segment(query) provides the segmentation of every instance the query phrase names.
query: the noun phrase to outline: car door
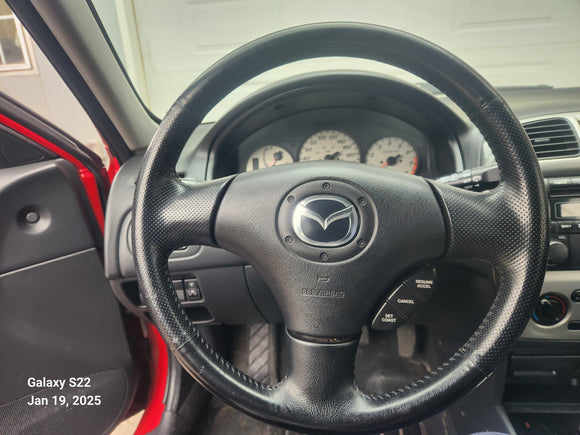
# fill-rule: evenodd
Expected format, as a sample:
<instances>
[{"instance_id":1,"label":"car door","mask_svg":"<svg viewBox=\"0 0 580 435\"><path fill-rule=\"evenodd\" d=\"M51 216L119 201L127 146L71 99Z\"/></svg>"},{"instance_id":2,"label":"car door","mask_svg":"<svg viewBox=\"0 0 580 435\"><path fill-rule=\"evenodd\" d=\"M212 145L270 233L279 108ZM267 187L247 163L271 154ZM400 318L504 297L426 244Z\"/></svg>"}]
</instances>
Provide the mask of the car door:
<instances>
[{"instance_id":1,"label":"car door","mask_svg":"<svg viewBox=\"0 0 580 435\"><path fill-rule=\"evenodd\" d=\"M103 272L102 256L104 203L108 188L105 170L97 158L57 128L40 119L6 96L0 96L0 434L27 433L102 433L110 431L125 414L133 397L136 383L134 367L121 311Z\"/></svg>"}]
</instances>

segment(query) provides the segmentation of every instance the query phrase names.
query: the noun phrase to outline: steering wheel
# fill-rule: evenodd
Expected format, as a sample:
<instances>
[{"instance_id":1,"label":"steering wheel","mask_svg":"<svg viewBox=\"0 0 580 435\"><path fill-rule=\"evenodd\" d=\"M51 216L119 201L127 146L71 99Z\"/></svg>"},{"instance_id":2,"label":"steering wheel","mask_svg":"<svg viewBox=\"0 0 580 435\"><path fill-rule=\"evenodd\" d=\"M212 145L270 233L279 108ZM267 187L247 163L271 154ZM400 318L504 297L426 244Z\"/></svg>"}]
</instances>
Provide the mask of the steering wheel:
<instances>
[{"instance_id":1,"label":"steering wheel","mask_svg":"<svg viewBox=\"0 0 580 435\"><path fill-rule=\"evenodd\" d=\"M182 365L197 381L231 405L259 419L288 428L310 431L370 431L398 427L427 417L443 409L491 374L525 327L540 290L546 268L549 225L547 199L537 158L518 120L496 90L465 63L439 47L410 34L383 27L361 24L332 23L301 26L271 34L241 47L212 66L179 97L161 123L145 155L137 183L133 208L133 251L138 280L153 322ZM416 176L402 175L363 165L328 161L287 165L196 184L178 179L174 167L187 139L211 108L232 90L258 74L293 61L328 56L364 58L391 64L417 75L442 91L466 113L490 145L502 176L498 187L481 193L462 190ZM384 291L406 272L430 260L455 258L480 260L494 267L499 277L498 293L486 317L471 338L445 363L411 385L380 395L368 395L359 390L354 379L354 364L360 330L385 297ZM173 249L186 245L218 246L241 256L258 271L273 293L281 309L289 340L289 370L278 385L265 385L234 368L205 341L181 307L169 277L167 259Z\"/></svg>"}]
</instances>

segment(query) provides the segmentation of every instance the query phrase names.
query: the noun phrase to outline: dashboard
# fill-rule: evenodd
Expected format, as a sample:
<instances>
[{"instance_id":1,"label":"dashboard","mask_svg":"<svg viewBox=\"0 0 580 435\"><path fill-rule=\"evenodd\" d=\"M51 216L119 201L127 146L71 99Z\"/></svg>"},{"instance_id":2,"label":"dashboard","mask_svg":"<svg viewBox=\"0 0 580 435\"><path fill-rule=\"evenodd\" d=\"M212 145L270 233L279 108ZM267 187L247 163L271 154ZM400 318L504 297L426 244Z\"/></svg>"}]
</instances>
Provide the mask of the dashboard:
<instances>
[{"instance_id":1,"label":"dashboard","mask_svg":"<svg viewBox=\"0 0 580 435\"><path fill-rule=\"evenodd\" d=\"M493 156L481 135L461 112L442 96L417 86L377 75L342 71L304 75L275 84L246 99L214 124L203 124L192 134L176 166L178 175L193 182L214 179L247 171L264 170L284 164L300 165L310 161L340 161L378 166L387 171L395 171L430 178L452 178L469 170L494 163ZM281 314L273 297L259 276L245 260L221 249L202 246L189 246L174 252L169 259L171 278L187 313L195 323L219 323L232 324L281 321ZM580 150L570 150L570 141L580 137L580 90L555 90L547 88L505 90L503 94L524 124L535 147L549 157L540 161L544 175L553 185L553 195L580 197L580 183L555 187L561 180L580 175ZM126 308L139 316L148 316L138 291L132 257L130 235L132 198L142 156L137 155L123 165L112 186L106 220L105 243L105 269L116 295ZM580 286L580 235L566 233L567 227L553 236L566 245L572 257L577 250L578 256L548 270L543 292L551 308L561 302L567 310L563 318L553 325L531 321L523 335L524 340L580 340L580 332L568 328L568 322L580 320L580 296L575 292ZM432 303L422 311L428 318L430 311L440 327L444 323L439 312L449 310L448 301L461 301L457 293ZM469 296L456 308L467 324L476 318L470 310L476 308ZM448 278L451 286L477 287L475 281L459 283L454 270ZM558 146L565 153L564 157L554 158ZM549 140L549 128L555 132Z\"/></svg>"}]
</instances>

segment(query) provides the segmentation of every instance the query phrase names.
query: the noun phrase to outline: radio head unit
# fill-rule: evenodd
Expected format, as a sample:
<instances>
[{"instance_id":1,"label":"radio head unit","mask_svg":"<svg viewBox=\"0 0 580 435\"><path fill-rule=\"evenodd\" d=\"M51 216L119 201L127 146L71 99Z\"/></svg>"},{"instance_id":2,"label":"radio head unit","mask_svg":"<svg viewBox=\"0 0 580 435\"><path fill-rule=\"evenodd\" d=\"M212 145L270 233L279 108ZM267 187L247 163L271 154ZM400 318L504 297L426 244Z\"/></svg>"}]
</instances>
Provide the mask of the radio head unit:
<instances>
[{"instance_id":1,"label":"radio head unit","mask_svg":"<svg viewBox=\"0 0 580 435\"><path fill-rule=\"evenodd\" d=\"M580 177L562 177L560 178L551 178L547 179L547 183L549 190L549 196L551 220L551 236L548 268L554 270L567 270L580 269Z\"/></svg>"}]
</instances>

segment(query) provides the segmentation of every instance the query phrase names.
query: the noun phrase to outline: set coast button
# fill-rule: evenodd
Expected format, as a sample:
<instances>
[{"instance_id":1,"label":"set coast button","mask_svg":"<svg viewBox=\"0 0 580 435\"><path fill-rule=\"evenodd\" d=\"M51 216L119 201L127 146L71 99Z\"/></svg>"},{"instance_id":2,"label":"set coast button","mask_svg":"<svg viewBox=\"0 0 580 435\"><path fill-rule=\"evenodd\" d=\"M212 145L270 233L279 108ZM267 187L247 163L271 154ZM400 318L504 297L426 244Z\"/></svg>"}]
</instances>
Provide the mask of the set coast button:
<instances>
[{"instance_id":1,"label":"set coast button","mask_svg":"<svg viewBox=\"0 0 580 435\"><path fill-rule=\"evenodd\" d=\"M387 331L393 330L397 328L402 324L405 319L387 302L385 302L374 318L371 326L373 329Z\"/></svg>"}]
</instances>

